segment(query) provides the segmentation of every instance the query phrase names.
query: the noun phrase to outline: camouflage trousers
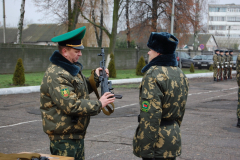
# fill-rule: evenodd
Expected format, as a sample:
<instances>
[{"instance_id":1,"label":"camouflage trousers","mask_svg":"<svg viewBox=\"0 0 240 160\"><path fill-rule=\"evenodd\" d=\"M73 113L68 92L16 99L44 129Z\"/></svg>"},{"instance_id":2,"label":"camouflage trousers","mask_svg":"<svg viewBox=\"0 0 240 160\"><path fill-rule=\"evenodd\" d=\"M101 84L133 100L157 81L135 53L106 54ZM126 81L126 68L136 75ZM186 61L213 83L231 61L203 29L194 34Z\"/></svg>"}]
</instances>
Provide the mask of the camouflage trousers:
<instances>
[{"instance_id":1,"label":"camouflage trousers","mask_svg":"<svg viewBox=\"0 0 240 160\"><path fill-rule=\"evenodd\" d=\"M220 67L219 76L221 79L221 75L224 79L224 74L223 76L224 72L224 67L223 69L221 68Z\"/></svg>"},{"instance_id":2,"label":"camouflage trousers","mask_svg":"<svg viewBox=\"0 0 240 160\"><path fill-rule=\"evenodd\" d=\"M237 118L240 118L240 88L239 86L238 93L238 101L237 114Z\"/></svg>"},{"instance_id":3,"label":"camouflage trousers","mask_svg":"<svg viewBox=\"0 0 240 160\"><path fill-rule=\"evenodd\" d=\"M224 71L224 76L222 76L228 78L229 76L229 68L226 68L225 66Z\"/></svg>"},{"instance_id":4,"label":"camouflage trousers","mask_svg":"<svg viewBox=\"0 0 240 160\"><path fill-rule=\"evenodd\" d=\"M52 155L57 155L61 156L74 157L74 160L84 160L84 139L75 140L67 139L65 140L54 140L50 141L50 150Z\"/></svg>"},{"instance_id":5,"label":"camouflage trousers","mask_svg":"<svg viewBox=\"0 0 240 160\"><path fill-rule=\"evenodd\" d=\"M216 78L217 78L217 74L218 68L217 67L213 67L213 72L214 70L213 77Z\"/></svg>"}]
</instances>

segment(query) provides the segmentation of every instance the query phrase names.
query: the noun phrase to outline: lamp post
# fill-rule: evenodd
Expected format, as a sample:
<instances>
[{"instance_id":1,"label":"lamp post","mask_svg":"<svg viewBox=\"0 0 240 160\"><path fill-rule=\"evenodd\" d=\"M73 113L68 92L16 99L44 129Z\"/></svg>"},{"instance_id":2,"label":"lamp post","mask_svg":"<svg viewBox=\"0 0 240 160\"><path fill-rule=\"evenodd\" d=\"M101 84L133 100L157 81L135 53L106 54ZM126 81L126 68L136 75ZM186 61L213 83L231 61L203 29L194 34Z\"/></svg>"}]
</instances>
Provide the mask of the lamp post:
<instances>
[{"instance_id":1,"label":"lamp post","mask_svg":"<svg viewBox=\"0 0 240 160\"><path fill-rule=\"evenodd\" d=\"M229 48L229 44L230 32L231 26L229 26L228 31L228 50Z\"/></svg>"},{"instance_id":2,"label":"lamp post","mask_svg":"<svg viewBox=\"0 0 240 160\"><path fill-rule=\"evenodd\" d=\"M3 42L6 43L5 30L6 26L5 19L6 15L5 17L5 0L3 0L3 23L4 21L3 26Z\"/></svg>"},{"instance_id":3,"label":"lamp post","mask_svg":"<svg viewBox=\"0 0 240 160\"><path fill-rule=\"evenodd\" d=\"M137 66L139 58L139 48L137 44L135 48L136 50L136 66Z\"/></svg>"},{"instance_id":4,"label":"lamp post","mask_svg":"<svg viewBox=\"0 0 240 160\"><path fill-rule=\"evenodd\" d=\"M174 18L174 6L175 0L173 0L172 6L172 10L171 21L171 33L173 36L173 32Z\"/></svg>"}]
</instances>

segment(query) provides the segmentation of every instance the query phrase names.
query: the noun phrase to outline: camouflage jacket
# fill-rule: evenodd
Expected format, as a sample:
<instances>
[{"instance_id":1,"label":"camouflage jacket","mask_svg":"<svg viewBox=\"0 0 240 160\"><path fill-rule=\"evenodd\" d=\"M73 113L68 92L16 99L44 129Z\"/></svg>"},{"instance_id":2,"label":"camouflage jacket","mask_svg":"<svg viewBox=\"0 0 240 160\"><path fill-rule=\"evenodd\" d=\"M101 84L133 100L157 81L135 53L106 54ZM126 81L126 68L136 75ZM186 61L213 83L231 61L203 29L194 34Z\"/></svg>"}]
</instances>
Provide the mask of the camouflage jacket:
<instances>
[{"instance_id":1,"label":"camouflage jacket","mask_svg":"<svg viewBox=\"0 0 240 160\"><path fill-rule=\"evenodd\" d=\"M239 87L240 85L240 53L237 57L236 64L236 73L237 71L236 77L238 85Z\"/></svg>"},{"instance_id":2,"label":"camouflage jacket","mask_svg":"<svg viewBox=\"0 0 240 160\"><path fill-rule=\"evenodd\" d=\"M233 65L233 56L231 55L229 55L229 65Z\"/></svg>"},{"instance_id":3,"label":"camouflage jacket","mask_svg":"<svg viewBox=\"0 0 240 160\"><path fill-rule=\"evenodd\" d=\"M181 138L180 127L183 117L188 94L188 87L189 85L188 80L185 75L180 68L176 67L164 66L158 66L154 65L156 66L151 66L145 74L140 85L139 99L140 105L140 121L135 133L133 141L133 152L136 156L140 157L149 158L167 158L179 156L181 153ZM174 122L169 125L164 125L163 121Z\"/></svg>"},{"instance_id":4,"label":"camouflage jacket","mask_svg":"<svg viewBox=\"0 0 240 160\"><path fill-rule=\"evenodd\" d=\"M229 55L225 55L224 58L224 67L228 68L229 67L230 57Z\"/></svg>"},{"instance_id":5,"label":"camouflage jacket","mask_svg":"<svg viewBox=\"0 0 240 160\"><path fill-rule=\"evenodd\" d=\"M85 135L86 131L88 125L90 120L90 116L96 115L100 112L101 106L101 102L97 100L90 100L89 95L92 91L88 78L84 77L81 72L81 64L77 62L76 64L72 64L66 59L57 51L55 51L50 59L51 62L46 71L41 84L40 90L41 94L40 99L40 108L42 116L42 120L43 128L44 132L49 135L50 140L69 139L83 139ZM95 73L95 80L98 85L98 77ZM75 120L74 124L72 120Z\"/></svg>"},{"instance_id":6,"label":"camouflage jacket","mask_svg":"<svg viewBox=\"0 0 240 160\"><path fill-rule=\"evenodd\" d=\"M213 56L213 67L215 67L215 68L219 65L218 60L218 54L215 53Z\"/></svg>"},{"instance_id":7,"label":"camouflage jacket","mask_svg":"<svg viewBox=\"0 0 240 160\"><path fill-rule=\"evenodd\" d=\"M217 62L219 62L219 66L221 66L221 55L219 54L218 53Z\"/></svg>"},{"instance_id":8,"label":"camouflage jacket","mask_svg":"<svg viewBox=\"0 0 240 160\"><path fill-rule=\"evenodd\" d=\"M220 67L223 68L224 68L225 56L224 55L220 55Z\"/></svg>"}]
</instances>

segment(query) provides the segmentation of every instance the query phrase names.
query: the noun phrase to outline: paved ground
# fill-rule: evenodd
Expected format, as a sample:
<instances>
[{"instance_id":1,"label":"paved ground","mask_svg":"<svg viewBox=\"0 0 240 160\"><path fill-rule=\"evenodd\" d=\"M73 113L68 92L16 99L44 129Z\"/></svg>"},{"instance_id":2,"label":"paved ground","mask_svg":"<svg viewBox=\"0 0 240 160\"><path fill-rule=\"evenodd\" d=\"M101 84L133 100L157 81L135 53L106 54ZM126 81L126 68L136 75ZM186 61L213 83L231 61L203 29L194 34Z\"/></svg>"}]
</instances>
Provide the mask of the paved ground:
<instances>
[{"instance_id":1,"label":"paved ground","mask_svg":"<svg viewBox=\"0 0 240 160\"><path fill-rule=\"evenodd\" d=\"M190 79L190 87L188 100L187 102L185 116L181 127L182 137L182 155L176 159L181 160L201 160L205 159L212 160L218 159L227 160L233 160L240 159L240 128L235 128L237 121L236 115L237 101L237 95L238 87L235 79L221 82L213 82L211 78L199 78L197 79ZM102 114L92 117L87 133L85 141L85 156L87 160L139 160L132 153L132 140L137 124L137 116L139 112L138 101L138 89L120 89L114 89L116 94L123 94L123 100L116 100L115 106L117 107L114 114L108 117ZM39 110L39 93L30 93L28 94L0 95L0 152L5 153L30 152L45 153L49 153L49 140L42 130L41 118Z\"/></svg>"}]
</instances>

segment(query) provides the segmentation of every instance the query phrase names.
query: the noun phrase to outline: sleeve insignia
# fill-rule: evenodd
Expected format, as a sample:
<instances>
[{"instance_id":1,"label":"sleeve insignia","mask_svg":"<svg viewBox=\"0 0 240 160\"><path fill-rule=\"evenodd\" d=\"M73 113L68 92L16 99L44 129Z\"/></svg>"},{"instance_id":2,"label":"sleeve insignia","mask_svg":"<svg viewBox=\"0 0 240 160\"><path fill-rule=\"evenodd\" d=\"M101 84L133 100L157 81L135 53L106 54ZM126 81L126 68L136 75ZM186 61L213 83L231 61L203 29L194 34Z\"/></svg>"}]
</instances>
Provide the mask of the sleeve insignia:
<instances>
[{"instance_id":1,"label":"sleeve insignia","mask_svg":"<svg viewBox=\"0 0 240 160\"><path fill-rule=\"evenodd\" d=\"M148 112L149 108L149 102L147 101L143 101L142 104L142 111L147 112Z\"/></svg>"},{"instance_id":2,"label":"sleeve insignia","mask_svg":"<svg viewBox=\"0 0 240 160\"><path fill-rule=\"evenodd\" d=\"M70 94L69 88L67 87L61 87L60 92L61 92L61 96L65 98L68 98Z\"/></svg>"}]
</instances>

